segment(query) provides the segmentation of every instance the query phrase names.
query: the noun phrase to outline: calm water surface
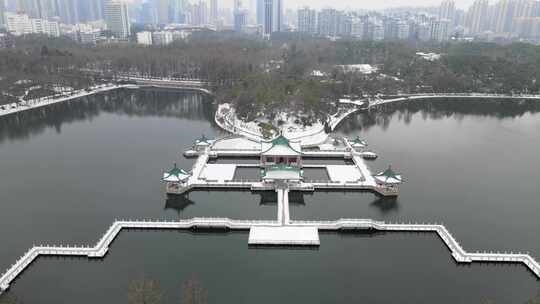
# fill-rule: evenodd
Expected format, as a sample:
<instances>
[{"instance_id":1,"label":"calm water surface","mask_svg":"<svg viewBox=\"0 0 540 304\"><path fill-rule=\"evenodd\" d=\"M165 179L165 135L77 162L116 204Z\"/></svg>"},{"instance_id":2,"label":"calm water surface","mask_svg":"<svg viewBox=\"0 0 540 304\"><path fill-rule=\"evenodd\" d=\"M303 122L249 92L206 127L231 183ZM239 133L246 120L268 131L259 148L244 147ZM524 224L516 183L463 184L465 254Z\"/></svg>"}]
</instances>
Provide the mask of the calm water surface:
<instances>
[{"instance_id":1,"label":"calm water surface","mask_svg":"<svg viewBox=\"0 0 540 304\"><path fill-rule=\"evenodd\" d=\"M539 281L522 266L484 264L456 265L441 241L434 234L322 234L319 250L255 249L247 247L247 233L207 233L122 231L104 260L41 258L14 283L9 293L28 303L127 303L127 287L132 279L147 277L160 280L165 303L179 303L180 284L191 278L197 279L207 292L210 303L331 303L350 302L387 303L480 303L489 298L497 303L522 303L540 291ZM222 216L244 219L272 219L276 214L275 194L267 193L197 191L185 198L167 199L159 180L161 171L175 163L188 169L194 160L181 157L181 152L203 133L210 137L220 135L212 121L214 107L200 95L162 91L119 91L110 94L57 105L0 119L0 271L4 270L32 245L42 243L93 244L116 218L172 219L199 216ZM291 216L300 219L372 218L386 220L443 221L466 249L528 250L540 257L540 203L538 196L540 141L540 115L537 107L451 103L424 103L384 108L375 113L357 115L344 123L338 132L353 135L360 134L381 157L369 165L376 171L392 164L406 179L398 200L380 199L368 193L319 192L308 195L291 193Z\"/></svg>"}]
</instances>

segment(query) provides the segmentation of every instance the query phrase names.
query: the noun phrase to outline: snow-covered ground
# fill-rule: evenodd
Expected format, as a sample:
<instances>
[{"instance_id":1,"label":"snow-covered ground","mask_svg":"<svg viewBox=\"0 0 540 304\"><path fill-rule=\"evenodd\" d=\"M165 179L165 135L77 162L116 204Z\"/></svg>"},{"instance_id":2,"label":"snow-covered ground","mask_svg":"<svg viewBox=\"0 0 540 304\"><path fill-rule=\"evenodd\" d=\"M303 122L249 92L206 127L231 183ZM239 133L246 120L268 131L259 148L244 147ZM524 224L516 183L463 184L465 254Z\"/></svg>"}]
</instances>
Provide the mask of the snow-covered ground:
<instances>
[{"instance_id":1,"label":"snow-covered ground","mask_svg":"<svg viewBox=\"0 0 540 304\"><path fill-rule=\"evenodd\" d=\"M363 176L361 172L357 166L353 165L327 165L326 167L330 180L342 183L351 182L357 182L363 180Z\"/></svg>"},{"instance_id":2,"label":"snow-covered ground","mask_svg":"<svg viewBox=\"0 0 540 304\"><path fill-rule=\"evenodd\" d=\"M369 64L352 64L350 65L338 65L338 67L342 68L344 71L349 72L358 72L364 74L370 74L374 73L378 71L378 68Z\"/></svg>"},{"instance_id":3,"label":"snow-covered ground","mask_svg":"<svg viewBox=\"0 0 540 304\"><path fill-rule=\"evenodd\" d=\"M237 150L240 148L243 150L249 150L260 151L261 147L260 142L253 141L244 137L228 137L230 138L218 139L212 146L213 150L229 151Z\"/></svg>"},{"instance_id":4,"label":"snow-covered ground","mask_svg":"<svg viewBox=\"0 0 540 304\"><path fill-rule=\"evenodd\" d=\"M82 90L67 92L57 97L47 97L43 98L24 101L8 104L0 106L0 116L2 116L28 110L45 106L78 98L112 90L125 87L135 87L132 85L124 85L106 84L89 88L89 90Z\"/></svg>"},{"instance_id":5,"label":"snow-covered ground","mask_svg":"<svg viewBox=\"0 0 540 304\"><path fill-rule=\"evenodd\" d=\"M310 126L304 126L299 123L294 115L290 115L286 113L283 113L275 119L283 122L280 128L283 135L290 140L300 141L303 147L314 147L325 143L328 139L328 135L323 124L319 122L315 123ZM249 139L258 142L266 140L263 135L261 128L259 124L263 120L249 122L245 122L238 119L233 107L229 104L220 104L216 112L215 119L216 123L222 128L231 133L244 136ZM340 111L334 115L330 116L329 125L333 131L344 118L359 110L356 106ZM364 103L349 100L349 103L357 106ZM277 136L278 132L274 132L273 136Z\"/></svg>"},{"instance_id":6,"label":"snow-covered ground","mask_svg":"<svg viewBox=\"0 0 540 304\"><path fill-rule=\"evenodd\" d=\"M200 178L210 181L217 181L221 182L233 180L236 168L236 164L206 164L203 169L201 173Z\"/></svg>"}]
</instances>

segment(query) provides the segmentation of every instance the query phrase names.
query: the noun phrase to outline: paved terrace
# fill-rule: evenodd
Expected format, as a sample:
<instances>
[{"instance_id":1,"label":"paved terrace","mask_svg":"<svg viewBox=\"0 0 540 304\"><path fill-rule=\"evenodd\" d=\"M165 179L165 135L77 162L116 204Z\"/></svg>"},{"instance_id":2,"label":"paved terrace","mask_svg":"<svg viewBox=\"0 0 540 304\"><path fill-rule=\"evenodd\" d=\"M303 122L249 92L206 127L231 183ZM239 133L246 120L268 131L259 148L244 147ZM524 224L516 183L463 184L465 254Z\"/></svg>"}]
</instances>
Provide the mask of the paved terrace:
<instances>
[{"instance_id":1,"label":"paved terrace","mask_svg":"<svg viewBox=\"0 0 540 304\"><path fill-rule=\"evenodd\" d=\"M198 188L225 188L255 190L272 190L274 186L265 184L259 179L234 180L235 171L239 167L259 167L254 164L208 164L209 158L229 157L259 157L261 152L259 144L248 139L237 137L231 137L217 140L209 147L198 153L198 157L191 171L191 176L184 187L167 188L167 193L174 194L182 194ZM309 151L303 152L303 158L318 157L352 159L353 165L310 165L306 167L318 167L325 168L330 178L329 180L314 180L302 182L291 186L296 190L305 191L313 191L317 189L342 189L371 191L382 194L365 162L360 153L353 150L349 142L345 140L346 145L351 151L342 150L330 151Z\"/></svg>"}]
</instances>

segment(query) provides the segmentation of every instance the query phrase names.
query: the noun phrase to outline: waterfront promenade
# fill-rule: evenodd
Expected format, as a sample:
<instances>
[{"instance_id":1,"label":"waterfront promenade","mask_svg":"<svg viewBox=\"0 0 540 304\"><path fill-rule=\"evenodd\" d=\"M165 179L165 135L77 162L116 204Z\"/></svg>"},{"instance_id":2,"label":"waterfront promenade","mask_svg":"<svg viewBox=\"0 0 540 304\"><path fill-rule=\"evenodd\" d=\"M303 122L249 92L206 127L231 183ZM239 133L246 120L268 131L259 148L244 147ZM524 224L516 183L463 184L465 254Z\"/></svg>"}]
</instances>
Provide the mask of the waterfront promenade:
<instances>
[{"instance_id":1,"label":"waterfront promenade","mask_svg":"<svg viewBox=\"0 0 540 304\"><path fill-rule=\"evenodd\" d=\"M191 90L210 95L214 93L205 87L209 84L199 80L189 80L165 78L148 78L120 76L118 80L128 81L133 83L127 84L111 83L94 86L87 89L74 90L50 96L28 100L21 100L17 102L6 104L0 107L0 117L42 107L51 105L97 94L111 91L119 89L159 88L166 88L184 90Z\"/></svg>"},{"instance_id":2,"label":"waterfront promenade","mask_svg":"<svg viewBox=\"0 0 540 304\"><path fill-rule=\"evenodd\" d=\"M434 100L441 99L466 99L483 100L487 101L492 100L513 100L517 101L524 100L540 100L540 95L536 94L518 94L514 95L506 94L471 93L421 93L417 94L407 94L393 95L394 98L389 98L385 99L381 98L377 98L369 103L369 108L387 104L417 100L425 100L430 99Z\"/></svg>"}]
</instances>

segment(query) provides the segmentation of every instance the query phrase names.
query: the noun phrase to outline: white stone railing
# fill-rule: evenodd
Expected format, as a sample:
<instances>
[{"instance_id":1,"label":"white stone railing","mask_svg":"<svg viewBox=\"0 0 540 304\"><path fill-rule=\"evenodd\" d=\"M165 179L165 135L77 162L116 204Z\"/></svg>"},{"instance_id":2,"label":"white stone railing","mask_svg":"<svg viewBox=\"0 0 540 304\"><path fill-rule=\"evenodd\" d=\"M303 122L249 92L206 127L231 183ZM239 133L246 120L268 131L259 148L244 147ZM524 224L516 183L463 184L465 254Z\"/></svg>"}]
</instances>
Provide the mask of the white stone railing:
<instances>
[{"instance_id":1,"label":"white stone railing","mask_svg":"<svg viewBox=\"0 0 540 304\"><path fill-rule=\"evenodd\" d=\"M241 230L246 230L256 226L279 226L283 224L277 221L251 220L233 220L226 218L193 218L184 220L170 221L154 221L150 220L136 221L115 221L96 244L92 247L84 246L34 246L16 261L5 273L0 276L0 293L8 289L12 281L16 279L39 255L57 256L85 256L91 258L103 258L108 251L111 244L122 229L188 229L196 227ZM540 264L531 256L525 253L479 252L466 252L444 225L440 224L387 223L370 219L341 219L334 221L287 221L287 225L315 227L321 230L364 229L373 229L383 231L418 232L435 232L448 247L456 261L461 263L482 262L517 263L523 263L540 279Z\"/></svg>"},{"instance_id":2,"label":"white stone railing","mask_svg":"<svg viewBox=\"0 0 540 304\"><path fill-rule=\"evenodd\" d=\"M386 99L379 99L373 102L370 102L369 107L372 107L385 104L402 101L421 99L430 98L452 98L456 97L465 98L481 98L512 99L540 99L540 95L536 94L494 94L472 93L417 93L413 94L404 94L392 95L397 97L396 98Z\"/></svg>"}]
</instances>

